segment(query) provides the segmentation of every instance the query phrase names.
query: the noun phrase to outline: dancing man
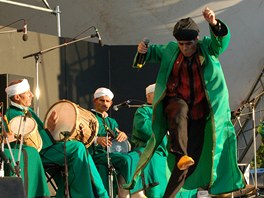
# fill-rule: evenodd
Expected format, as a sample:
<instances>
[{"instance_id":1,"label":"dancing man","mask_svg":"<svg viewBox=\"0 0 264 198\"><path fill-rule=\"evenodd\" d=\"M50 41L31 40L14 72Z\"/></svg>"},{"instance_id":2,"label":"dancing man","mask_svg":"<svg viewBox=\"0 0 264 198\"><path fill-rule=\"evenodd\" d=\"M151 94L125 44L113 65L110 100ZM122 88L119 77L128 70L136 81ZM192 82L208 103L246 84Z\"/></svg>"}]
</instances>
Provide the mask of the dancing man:
<instances>
[{"instance_id":1,"label":"dancing man","mask_svg":"<svg viewBox=\"0 0 264 198\"><path fill-rule=\"evenodd\" d=\"M159 44L146 46L143 41L138 44L138 52L135 58L133 66L138 69L137 65L140 54L146 54L144 63L148 62L160 64L160 69L157 76L155 93L153 105L153 135L145 149L144 154L139 163L135 178L139 175L139 170L144 167L155 150L159 146L168 129L170 136L170 151L174 156L175 161L170 179L165 192L164 197L175 197L182 187L189 189L194 189L200 187L208 190L212 194L218 194L227 193L244 187L242 176L237 164L236 147L236 137L234 129L230 119L230 112L228 91L221 66L218 57L227 49L230 39L230 32L226 24L216 18L213 10L205 8L202 14L209 25L211 37L206 36L201 40L199 40L199 28L192 18L185 18L178 21L175 26L173 32L176 42L170 42L164 45ZM135 183L133 179L131 186Z\"/></svg>"}]
</instances>

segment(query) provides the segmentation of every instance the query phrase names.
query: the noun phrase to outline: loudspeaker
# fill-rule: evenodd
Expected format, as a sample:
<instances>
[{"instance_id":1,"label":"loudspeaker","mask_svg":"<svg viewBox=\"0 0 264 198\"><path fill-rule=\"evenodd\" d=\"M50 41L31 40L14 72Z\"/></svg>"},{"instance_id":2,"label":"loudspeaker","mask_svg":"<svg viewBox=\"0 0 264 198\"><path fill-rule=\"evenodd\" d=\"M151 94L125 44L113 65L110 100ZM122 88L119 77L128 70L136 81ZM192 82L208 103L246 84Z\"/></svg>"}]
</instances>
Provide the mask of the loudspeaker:
<instances>
[{"instance_id":1,"label":"loudspeaker","mask_svg":"<svg viewBox=\"0 0 264 198\"><path fill-rule=\"evenodd\" d=\"M23 185L22 179L18 177L0 177L0 196L3 198L26 198L25 193L25 191Z\"/></svg>"},{"instance_id":2,"label":"loudspeaker","mask_svg":"<svg viewBox=\"0 0 264 198\"><path fill-rule=\"evenodd\" d=\"M33 88L34 84L34 78L30 77L23 76L19 75L9 74L0 74L0 102L2 102L3 106L3 113L5 113L6 109L9 107L10 103L10 101L5 92L5 88L7 87L9 83L15 80L17 80L25 78L27 79L30 85L31 89ZM33 100L32 101L32 107L34 107Z\"/></svg>"}]
</instances>

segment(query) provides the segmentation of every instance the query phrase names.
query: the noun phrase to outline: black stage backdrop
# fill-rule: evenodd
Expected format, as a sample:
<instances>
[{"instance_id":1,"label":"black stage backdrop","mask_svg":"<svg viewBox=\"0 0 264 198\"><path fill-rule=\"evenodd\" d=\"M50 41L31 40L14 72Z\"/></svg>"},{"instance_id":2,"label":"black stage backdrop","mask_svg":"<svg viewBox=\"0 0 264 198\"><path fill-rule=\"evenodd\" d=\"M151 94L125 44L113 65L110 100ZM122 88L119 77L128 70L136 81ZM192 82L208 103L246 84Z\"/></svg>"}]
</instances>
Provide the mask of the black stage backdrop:
<instances>
[{"instance_id":1,"label":"black stage backdrop","mask_svg":"<svg viewBox=\"0 0 264 198\"><path fill-rule=\"evenodd\" d=\"M75 103L88 110L93 108L93 94L96 89L100 87L109 87L114 94L113 105L123 102L127 100L131 100L133 104L142 104L145 100L145 87L155 82L156 76L159 68L158 65L148 64L140 70L134 69L132 67L133 59L137 49L137 46L109 46L105 45L102 47L97 44L83 41L67 46L61 49L61 75L57 77L59 81L60 99L67 99ZM134 113L137 108L123 108L115 111L111 108L109 114L118 121L120 130L125 131L130 137L132 126ZM64 43L66 39L62 39L61 42Z\"/></svg>"}]
</instances>

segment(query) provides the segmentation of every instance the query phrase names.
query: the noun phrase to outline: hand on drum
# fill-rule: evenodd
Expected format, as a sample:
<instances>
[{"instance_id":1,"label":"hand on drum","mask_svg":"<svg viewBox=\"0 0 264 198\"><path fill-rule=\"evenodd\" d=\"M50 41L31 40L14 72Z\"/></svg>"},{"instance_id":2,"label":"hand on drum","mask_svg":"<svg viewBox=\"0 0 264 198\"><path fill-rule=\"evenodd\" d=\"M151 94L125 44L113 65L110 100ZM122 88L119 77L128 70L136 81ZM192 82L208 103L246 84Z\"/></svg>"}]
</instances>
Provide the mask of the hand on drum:
<instances>
[{"instance_id":1,"label":"hand on drum","mask_svg":"<svg viewBox=\"0 0 264 198\"><path fill-rule=\"evenodd\" d=\"M59 118L58 119L58 115L56 111L54 111L50 114L50 118L49 116L47 124L47 129L51 132L53 132L55 128Z\"/></svg>"},{"instance_id":2,"label":"hand on drum","mask_svg":"<svg viewBox=\"0 0 264 198\"><path fill-rule=\"evenodd\" d=\"M118 137L117 135L116 139L118 142L122 142L126 140L127 140L127 136L126 133L121 131L117 128L116 129L117 133L118 131Z\"/></svg>"},{"instance_id":3,"label":"hand on drum","mask_svg":"<svg viewBox=\"0 0 264 198\"><path fill-rule=\"evenodd\" d=\"M6 138L7 136L8 141L11 142L15 141L16 139L14 134L11 130L9 124L7 120L7 117L5 116L4 115L3 119L6 124L7 122L7 127L9 132L7 132L4 130L3 132L5 136Z\"/></svg>"},{"instance_id":4,"label":"hand on drum","mask_svg":"<svg viewBox=\"0 0 264 198\"><path fill-rule=\"evenodd\" d=\"M17 140L16 139L14 133L10 132L4 132L9 142L13 142Z\"/></svg>"},{"instance_id":5,"label":"hand on drum","mask_svg":"<svg viewBox=\"0 0 264 198\"><path fill-rule=\"evenodd\" d=\"M111 146L112 144L112 140L110 136L108 139L108 141L106 137L98 137L97 139L97 143L104 147Z\"/></svg>"}]
</instances>

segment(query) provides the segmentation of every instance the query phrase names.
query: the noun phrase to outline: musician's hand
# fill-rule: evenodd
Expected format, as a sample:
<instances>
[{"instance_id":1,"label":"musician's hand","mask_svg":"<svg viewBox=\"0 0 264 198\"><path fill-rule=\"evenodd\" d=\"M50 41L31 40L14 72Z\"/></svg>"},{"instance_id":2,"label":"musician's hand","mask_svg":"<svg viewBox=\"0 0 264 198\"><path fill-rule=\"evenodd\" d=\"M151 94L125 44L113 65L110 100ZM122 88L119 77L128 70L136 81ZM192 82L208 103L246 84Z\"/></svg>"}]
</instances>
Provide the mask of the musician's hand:
<instances>
[{"instance_id":1,"label":"musician's hand","mask_svg":"<svg viewBox=\"0 0 264 198\"><path fill-rule=\"evenodd\" d=\"M104 147L111 146L112 145L111 138L112 137L108 137L108 139L105 137L97 137L97 143L102 146Z\"/></svg>"},{"instance_id":2,"label":"musician's hand","mask_svg":"<svg viewBox=\"0 0 264 198\"><path fill-rule=\"evenodd\" d=\"M47 125L47 129L50 131L48 132L53 132L55 128L59 118L57 113L56 111L52 111L52 112L49 117L48 120Z\"/></svg>"},{"instance_id":3,"label":"musician's hand","mask_svg":"<svg viewBox=\"0 0 264 198\"><path fill-rule=\"evenodd\" d=\"M118 136L116 138L117 141L120 142L127 140L127 136L126 133L121 131L117 128L116 129L117 133L118 131Z\"/></svg>"},{"instance_id":4,"label":"musician's hand","mask_svg":"<svg viewBox=\"0 0 264 198\"><path fill-rule=\"evenodd\" d=\"M137 47L138 51L138 53L144 54L147 53L148 49L148 48L144 42L145 41L141 41L138 45L138 49Z\"/></svg>"},{"instance_id":5,"label":"musician's hand","mask_svg":"<svg viewBox=\"0 0 264 198\"><path fill-rule=\"evenodd\" d=\"M8 130L8 132L4 130L2 131L5 138L6 136L8 140L10 142L16 141L16 139L15 134L11 131L9 123L6 115L3 116L5 117L2 116L3 122L5 122L7 126ZM2 115L1 113L0 114Z\"/></svg>"},{"instance_id":6,"label":"musician's hand","mask_svg":"<svg viewBox=\"0 0 264 198\"><path fill-rule=\"evenodd\" d=\"M15 136L13 132L4 132L9 142L12 142L16 141L16 140Z\"/></svg>"}]
</instances>

